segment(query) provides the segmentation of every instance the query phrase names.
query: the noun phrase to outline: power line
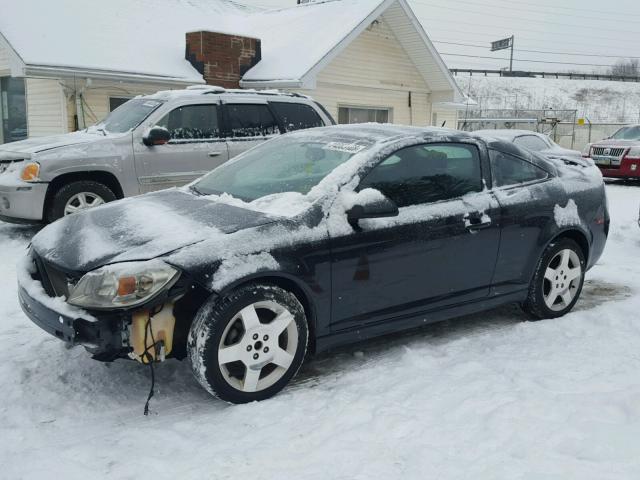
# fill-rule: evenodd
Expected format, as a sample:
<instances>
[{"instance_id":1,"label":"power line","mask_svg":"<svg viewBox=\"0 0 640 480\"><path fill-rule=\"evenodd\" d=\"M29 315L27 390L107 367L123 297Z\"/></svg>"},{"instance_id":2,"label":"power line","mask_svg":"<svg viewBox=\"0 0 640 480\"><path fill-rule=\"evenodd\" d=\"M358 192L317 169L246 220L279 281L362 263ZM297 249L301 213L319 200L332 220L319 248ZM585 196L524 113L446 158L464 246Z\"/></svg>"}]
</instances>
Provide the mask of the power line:
<instances>
[{"instance_id":1,"label":"power line","mask_svg":"<svg viewBox=\"0 0 640 480\"><path fill-rule=\"evenodd\" d=\"M563 23L543 20L536 20L514 16L496 14L491 12L472 10L464 8L447 7L419 0L413 0L414 3L445 10L464 13L488 16L494 18L499 18L511 20L517 19L524 20L528 23L534 23L546 25L552 25L573 28L578 28L583 29L590 26L584 25ZM623 30L616 28L616 33L623 33L638 34L638 30ZM609 37L597 37L590 34L590 38L611 38ZM546 32L536 31L540 33L550 34L550 32ZM535 32L535 30L526 30L529 31ZM592 26L592 28L597 28L597 26ZM525 31L525 29L517 29L521 30Z\"/></svg>"},{"instance_id":2,"label":"power line","mask_svg":"<svg viewBox=\"0 0 640 480\"><path fill-rule=\"evenodd\" d=\"M578 18L593 19L601 21L636 23L638 20L629 20L628 17L640 17L640 14L635 13L618 13L595 11L591 11L600 14L597 16L590 16L571 14L571 18ZM492 0L503 3L507 3L510 11L514 10L531 13L541 13L541 9L529 9L518 6L514 6L512 1L508 0ZM482 3L462 0L456 0L456 4L460 3L469 5L487 7L504 8L504 5L496 5L489 2ZM582 13L589 12L589 10L552 5L548 7L552 9L555 8L581 12ZM612 15L616 16L617 18L603 18L602 14ZM421 3L418 1L414 0L410 0L410 3ZM622 18L618 17L618 15L622 15ZM569 14L560 14L564 16Z\"/></svg>"},{"instance_id":3,"label":"power line","mask_svg":"<svg viewBox=\"0 0 640 480\"><path fill-rule=\"evenodd\" d=\"M640 59L638 56L616 55L591 54L583 53L560 52L556 51L535 50L516 48L515 50L519 52L536 53L557 55L574 56L597 57L607 58L628 59ZM433 40L434 43L439 43L451 45L465 46L485 49L489 48L489 45L484 45L463 43Z\"/></svg>"},{"instance_id":4,"label":"power line","mask_svg":"<svg viewBox=\"0 0 640 480\"><path fill-rule=\"evenodd\" d=\"M534 63L555 64L578 66L608 67L612 67L612 64L598 64L578 63L566 62L552 61L540 60L522 59L514 58L514 61ZM504 60L508 62L509 58L472 55L449 53L439 53L442 55L460 57L475 58L497 60Z\"/></svg>"}]
</instances>

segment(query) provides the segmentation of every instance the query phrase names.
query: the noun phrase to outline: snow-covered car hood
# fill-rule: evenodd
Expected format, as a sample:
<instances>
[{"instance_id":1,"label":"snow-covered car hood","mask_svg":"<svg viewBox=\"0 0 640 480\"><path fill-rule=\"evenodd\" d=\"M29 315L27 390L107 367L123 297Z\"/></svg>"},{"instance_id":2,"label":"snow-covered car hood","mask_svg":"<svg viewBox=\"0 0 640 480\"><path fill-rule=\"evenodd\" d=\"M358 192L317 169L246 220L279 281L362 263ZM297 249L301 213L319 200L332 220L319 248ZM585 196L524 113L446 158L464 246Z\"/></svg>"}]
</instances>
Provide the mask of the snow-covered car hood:
<instances>
[{"instance_id":1,"label":"snow-covered car hood","mask_svg":"<svg viewBox=\"0 0 640 480\"><path fill-rule=\"evenodd\" d=\"M62 270L70 272L85 272L107 264L126 261L148 260L213 237L273 222L278 218L264 213L234 206L204 197L195 196L181 189L171 189L136 197L130 198L66 217L46 227L33 238L32 245L38 255Z\"/></svg>"},{"instance_id":2,"label":"snow-covered car hood","mask_svg":"<svg viewBox=\"0 0 640 480\"><path fill-rule=\"evenodd\" d=\"M28 159L33 154L57 148L100 141L106 138L101 134L92 134L84 132L73 132L73 133L29 139L0 146L0 160L11 160Z\"/></svg>"},{"instance_id":3,"label":"snow-covered car hood","mask_svg":"<svg viewBox=\"0 0 640 480\"><path fill-rule=\"evenodd\" d=\"M624 140L610 139L606 139L595 143L591 146L606 147L623 147L640 146L640 140Z\"/></svg>"}]
</instances>

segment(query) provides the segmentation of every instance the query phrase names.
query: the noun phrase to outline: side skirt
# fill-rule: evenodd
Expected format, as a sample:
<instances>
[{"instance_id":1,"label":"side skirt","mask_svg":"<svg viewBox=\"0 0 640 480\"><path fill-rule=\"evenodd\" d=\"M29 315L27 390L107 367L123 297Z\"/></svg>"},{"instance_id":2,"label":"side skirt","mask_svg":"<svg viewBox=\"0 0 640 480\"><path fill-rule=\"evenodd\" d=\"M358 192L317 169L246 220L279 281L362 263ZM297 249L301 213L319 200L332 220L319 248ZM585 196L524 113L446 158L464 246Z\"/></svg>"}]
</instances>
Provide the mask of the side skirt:
<instances>
[{"instance_id":1,"label":"side skirt","mask_svg":"<svg viewBox=\"0 0 640 480\"><path fill-rule=\"evenodd\" d=\"M338 332L316 338L316 345L315 352L318 353L341 346L366 340L387 334L420 327L428 324L446 320L492 309L507 304L524 302L528 291L525 289L496 297L483 299L438 310L405 317L396 317L360 328L352 328L348 330Z\"/></svg>"}]
</instances>

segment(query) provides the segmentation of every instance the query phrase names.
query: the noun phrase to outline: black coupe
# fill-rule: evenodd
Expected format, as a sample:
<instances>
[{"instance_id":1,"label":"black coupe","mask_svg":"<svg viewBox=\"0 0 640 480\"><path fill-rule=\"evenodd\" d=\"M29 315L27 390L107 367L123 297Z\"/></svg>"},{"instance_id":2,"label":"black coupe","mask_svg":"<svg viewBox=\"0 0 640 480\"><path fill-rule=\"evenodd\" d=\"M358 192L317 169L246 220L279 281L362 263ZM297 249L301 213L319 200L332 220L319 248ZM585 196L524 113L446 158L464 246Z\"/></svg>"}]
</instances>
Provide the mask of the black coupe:
<instances>
[{"instance_id":1,"label":"black coupe","mask_svg":"<svg viewBox=\"0 0 640 480\"><path fill-rule=\"evenodd\" d=\"M605 245L609 225L604 186L598 169L589 162L573 158L551 160L506 142L450 130L367 124L321 128L287 134L244 153L190 185L127 199L66 217L40 231L19 270L19 297L23 310L36 324L69 344L81 344L97 359L107 361L126 356L146 364L172 358L188 358L198 381L213 394L234 404L268 398L286 386L309 353L510 303L518 303L535 319L555 318L568 313L579 298L586 271L599 259Z\"/></svg>"}]
</instances>

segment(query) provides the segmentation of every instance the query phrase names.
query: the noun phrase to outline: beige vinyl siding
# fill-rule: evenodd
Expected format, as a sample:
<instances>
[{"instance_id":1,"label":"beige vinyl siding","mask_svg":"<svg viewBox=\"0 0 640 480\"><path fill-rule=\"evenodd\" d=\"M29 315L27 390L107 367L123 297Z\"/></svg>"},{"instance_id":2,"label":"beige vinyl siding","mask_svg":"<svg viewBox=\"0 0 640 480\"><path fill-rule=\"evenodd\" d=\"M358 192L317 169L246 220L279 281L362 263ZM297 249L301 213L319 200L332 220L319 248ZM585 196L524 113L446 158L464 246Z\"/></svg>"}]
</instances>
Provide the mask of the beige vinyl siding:
<instances>
[{"instance_id":1,"label":"beige vinyl siding","mask_svg":"<svg viewBox=\"0 0 640 480\"><path fill-rule=\"evenodd\" d=\"M5 76L10 74L9 53L7 49L0 45L0 76Z\"/></svg>"},{"instance_id":2,"label":"beige vinyl siding","mask_svg":"<svg viewBox=\"0 0 640 480\"><path fill-rule=\"evenodd\" d=\"M324 105L337 121L339 106L355 106L388 108L392 110L391 119L393 123L421 125L430 125L431 118L429 88L391 31L381 19L364 31L318 74L316 88L312 90L298 90L302 93L308 94ZM411 92L411 107L409 107L409 92Z\"/></svg>"},{"instance_id":3,"label":"beige vinyl siding","mask_svg":"<svg viewBox=\"0 0 640 480\"><path fill-rule=\"evenodd\" d=\"M84 106L85 116L85 122L87 126L94 124L103 119L109 114L109 97L132 98L138 95L152 94L160 90L166 90L170 87L160 85L137 83L92 82L92 84L85 87L83 95L85 102ZM74 115L76 110L75 99L72 95L68 102L69 115L68 122L68 127L69 131L73 131L74 127ZM66 83L72 93L74 87L71 83ZM76 85L79 90L83 85Z\"/></svg>"},{"instance_id":4,"label":"beige vinyl siding","mask_svg":"<svg viewBox=\"0 0 640 480\"><path fill-rule=\"evenodd\" d=\"M27 121L29 137L37 137L65 133L67 121L66 102L62 86L58 79L49 79L27 78L25 86L26 90L27 106Z\"/></svg>"},{"instance_id":5,"label":"beige vinyl siding","mask_svg":"<svg viewBox=\"0 0 640 480\"><path fill-rule=\"evenodd\" d=\"M456 129L458 128L457 121L457 110L436 110L434 109L432 122L434 126L441 127L444 121L445 123L445 128Z\"/></svg>"}]
</instances>

